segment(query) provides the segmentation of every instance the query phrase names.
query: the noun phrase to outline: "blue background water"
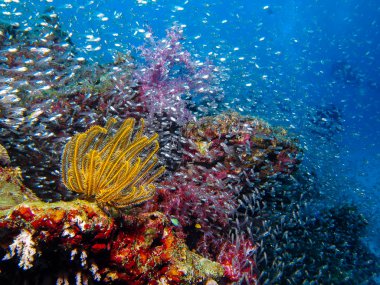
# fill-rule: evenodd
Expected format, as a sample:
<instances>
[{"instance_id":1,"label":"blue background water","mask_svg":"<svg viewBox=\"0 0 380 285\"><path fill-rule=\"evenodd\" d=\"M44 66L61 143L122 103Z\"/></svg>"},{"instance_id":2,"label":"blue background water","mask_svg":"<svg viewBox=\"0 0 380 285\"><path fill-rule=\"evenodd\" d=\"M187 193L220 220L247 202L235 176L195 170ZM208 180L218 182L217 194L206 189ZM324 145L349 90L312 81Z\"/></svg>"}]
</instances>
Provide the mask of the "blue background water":
<instances>
[{"instance_id":1,"label":"blue background water","mask_svg":"<svg viewBox=\"0 0 380 285\"><path fill-rule=\"evenodd\" d=\"M321 178L321 184L326 198L333 203L342 198L356 201L372 220L372 242L375 247L380 245L379 231L380 173L380 71L380 3L376 0L343 0L337 1L319 0L289 0L275 1L243 0L239 1L173 0L119 1L55 1L49 3L43 1L30 3L23 9L31 11L40 10L49 5L55 6L65 30L73 32L73 41L81 50L81 54L91 60L105 62L110 61L115 50L123 51L142 44L149 25L156 36L163 37L166 29L176 23L185 25L185 47L202 58L208 57L226 68L229 78L224 84L226 99L232 107L241 109L245 114L262 117L273 124L287 127L300 138L302 145L308 149L305 156L305 164L317 171ZM304 122L319 106L333 104L342 110L344 130L330 140L311 133ZM360 82L353 83L347 82L347 78L340 78L333 75L333 65L340 61L346 63L354 75L360 78ZM98 41L91 40L98 37Z\"/></svg>"}]
</instances>

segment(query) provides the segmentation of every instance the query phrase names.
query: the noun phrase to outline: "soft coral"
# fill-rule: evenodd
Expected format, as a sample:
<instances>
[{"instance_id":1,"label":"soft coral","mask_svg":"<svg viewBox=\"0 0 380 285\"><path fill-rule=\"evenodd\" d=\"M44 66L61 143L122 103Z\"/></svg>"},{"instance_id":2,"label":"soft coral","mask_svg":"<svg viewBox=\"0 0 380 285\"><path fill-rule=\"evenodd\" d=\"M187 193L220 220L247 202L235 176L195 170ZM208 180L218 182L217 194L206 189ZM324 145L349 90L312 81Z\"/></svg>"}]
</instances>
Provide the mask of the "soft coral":
<instances>
[{"instance_id":1,"label":"soft coral","mask_svg":"<svg viewBox=\"0 0 380 285\"><path fill-rule=\"evenodd\" d=\"M192 98L200 95L203 99L212 97L215 98L219 95L224 95L220 86L219 87L220 70L209 61L203 62L194 59L190 53L184 49L182 44L183 40L183 30L180 26L176 25L166 31L166 37L162 40L158 40L152 36L147 39L147 44L138 48L140 54L144 61L135 71L134 78L139 82L139 88L140 98L151 116L157 115L161 116L165 115L173 118L181 125L192 119L195 115L190 112L189 107Z\"/></svg>"}]
</instances>

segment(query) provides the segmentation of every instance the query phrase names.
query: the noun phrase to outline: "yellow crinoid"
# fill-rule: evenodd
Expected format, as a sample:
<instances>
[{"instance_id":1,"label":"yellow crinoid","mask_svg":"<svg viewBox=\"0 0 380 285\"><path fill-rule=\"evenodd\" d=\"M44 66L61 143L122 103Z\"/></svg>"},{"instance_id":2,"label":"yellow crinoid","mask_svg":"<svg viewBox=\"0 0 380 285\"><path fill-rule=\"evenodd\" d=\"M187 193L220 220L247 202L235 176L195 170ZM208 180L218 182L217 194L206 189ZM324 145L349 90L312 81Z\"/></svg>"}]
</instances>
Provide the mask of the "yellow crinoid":
<instances>
[{"instance_id":1,"label":"yellow crinoid","mask_svg":"<svg viewBox=\"0 0 380 285\"><path fill-rule=\"evenodd\" d=\"M157 160L156 154L159 148L156 133L149 137L143 135L144 125L144 120L140 119L140 128L135 131L135 119L129 118L123 122L119 129L114 129L117 120L111 117L104 128L99 126L93 126L84 133L77 134L66 144L62 158L62 172L63 182L68 189L83 194L87 199L94 200L99 203L121 208L143 202L151 198L155 192L155 186L151 183L164 172L164 167L156 168Z\"/></svg>"}]
</instances>

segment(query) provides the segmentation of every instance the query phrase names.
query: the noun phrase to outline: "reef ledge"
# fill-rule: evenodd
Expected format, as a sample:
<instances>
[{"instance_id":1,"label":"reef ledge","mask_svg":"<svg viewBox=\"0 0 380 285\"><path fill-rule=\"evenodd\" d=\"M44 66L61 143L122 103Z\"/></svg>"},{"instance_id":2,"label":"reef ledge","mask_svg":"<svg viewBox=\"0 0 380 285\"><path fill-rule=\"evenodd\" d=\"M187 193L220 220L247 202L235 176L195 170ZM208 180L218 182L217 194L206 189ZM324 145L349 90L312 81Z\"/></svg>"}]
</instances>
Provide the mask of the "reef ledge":
<instances>
[{"instance_id":1,"label":"reef ledge","mask_svg":"<svg viewBox=\"0 0 380 285\"><path fill-rule=\"evenodd\" d=\"M127 214L116 217L110 216L94 203L81 200L74 201L49 203L38 201L25 202L0 212L0 231L1 241L0 252L2 259L0 263L0 280L10 284L80 284L218 284L223 279L224 269L219 263L211 261L189 250L182 239L178 238L171 228L169 220L161 212L156 212ZM229 282L224 278L223 285Z\"/></svg>"}]
</instances>

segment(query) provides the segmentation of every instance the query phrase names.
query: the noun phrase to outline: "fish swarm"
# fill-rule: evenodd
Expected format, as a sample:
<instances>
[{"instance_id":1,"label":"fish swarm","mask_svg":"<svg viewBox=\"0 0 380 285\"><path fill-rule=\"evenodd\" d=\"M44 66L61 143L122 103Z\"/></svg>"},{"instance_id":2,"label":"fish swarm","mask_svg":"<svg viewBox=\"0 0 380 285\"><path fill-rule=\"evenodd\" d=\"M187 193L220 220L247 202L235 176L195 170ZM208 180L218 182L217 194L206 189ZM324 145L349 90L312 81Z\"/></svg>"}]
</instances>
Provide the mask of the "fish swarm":
<instances>
[{"instance_id":1,"label":"fish swarm","mask_svg":"<svg viewBox=\"0 0 380 285\"><path fill-rule=\"evenodd\" d=\"M113 206L117 208L122 208L146 201L155 194L155 186L151 183L164 172L164 167L154 169L158 160L156 156L159 146L156 133L149 137L143 135L144 121L140 119L140 128L134 132L135 119L131 118L124 121L118 130L112 131L117 119L110 118L104 128L96 125L92 127L84 133L77 134L66 144L62 158L62 174L64 186L73 191L82 194L89 200L94 200L99 203Z\"/></svg>"}]
</instances>

